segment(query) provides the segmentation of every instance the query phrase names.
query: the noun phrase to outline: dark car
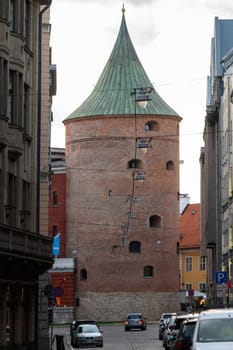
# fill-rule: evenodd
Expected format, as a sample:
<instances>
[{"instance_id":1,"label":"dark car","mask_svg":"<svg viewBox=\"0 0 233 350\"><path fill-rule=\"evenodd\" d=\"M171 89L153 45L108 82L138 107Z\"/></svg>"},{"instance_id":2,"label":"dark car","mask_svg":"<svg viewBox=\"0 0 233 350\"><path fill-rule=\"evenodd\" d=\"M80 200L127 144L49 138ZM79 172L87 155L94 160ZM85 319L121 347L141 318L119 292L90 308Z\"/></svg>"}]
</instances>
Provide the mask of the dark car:
<instances>
[{"instance_id":1,"label":"dark car","mask_svg":"<svg viewBox=\"0 0 233 350\"><path fill-rule=\"evenodd\" d=\"M186 320L198 317L198 314L181 314L183 315L178 315L174 318L171 319L168 324L163 333L163 345L165 349L166 350L170 350L172 347L173 342L174 342L183 322Z\"/></svg>"},{"instance_id":2,"label":"dark car","mask_svg":"<svg viewBox=\"0 0 233 350\"><path fill-rule=\"evenodd\" d=\"M195 319L191 319L184 321L176 338L173 344L174 345L169 346L171 347L171 350L191 350L193 334L194 334L194 331L197 321L198 318L193 318Z\"/></svg>"},{"instance_id":3,"label":"dark car","mask_svg":"<svg viewBox=\"0 0 233 350\"><path fill-rule=\"evenodd\" d=\"M133 329L137 329L146 330L147 326L146 318L144 317L142 313L131 313L129 314L128 314L126 319L125 322L125 331L128 331Z\"/></svg>"},{"instance_id":4,"label":"dark car","mask_svg":"<svg viewBox=\"0 0 233 350\"><path fill-rule=\"evenodd\" d=\"M73 347L78 348L82 346L90 346L103 347L103 338L102 333L99 328L96 324L80 324L77 328L73 333Z\"/></svg>"},{"instance_id":5,"label":"dark car","mask_svg":"<svg viewBox=\"0 0 233 350\"><path fill-rule=\"evenodd\" d=\"M99 327L96 321L94 320L73 320L70 326L71 345L73 346L74 344L74 331L75 333L79 325L84 324L94 324L98 326Z\"/></svg>"}]
</instances>

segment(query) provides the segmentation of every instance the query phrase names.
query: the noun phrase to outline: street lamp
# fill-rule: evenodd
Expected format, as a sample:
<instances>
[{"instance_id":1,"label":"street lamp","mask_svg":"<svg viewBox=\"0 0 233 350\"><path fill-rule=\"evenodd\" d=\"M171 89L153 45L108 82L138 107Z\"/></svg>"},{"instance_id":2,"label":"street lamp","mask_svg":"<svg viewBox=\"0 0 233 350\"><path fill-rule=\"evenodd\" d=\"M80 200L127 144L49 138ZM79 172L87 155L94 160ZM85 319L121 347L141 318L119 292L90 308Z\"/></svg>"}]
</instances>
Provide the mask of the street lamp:
<instances>
[{"instance_id":1,"label":"street lamp","mask_svg":"<svg viewBox=\"0 0 233 350\"><path fill-rule=\"evenodd\" d=\"M138 139L137 137L137 148L138 148L144 152L142 153L146 153L149 147L151 147L150 141L151 143L151 138L143 138L139 137Z\"/></svg>"},{"instance_id":2,"label":"street lamp","mask_svg":"<svg viewBox=\"0 0 233 350\"><path fill-rule=\"evenodd\" d=\"M145 154L150 146L151 138L145 137L137 137L137 104L142 108L146 108L147 104L151 99L149 94L155 91L153 87L142 87L140 88L134 88L131 93L131 96L134 96L134 106L135 104L134 113L135 140L134 160L137 160L137 148L141 149ZM137 217L136 213L132 211L134 203L139 203L139 198L135 196L135 181L143 182L145 178L145 172L139 168L137 162L135 162L135 166L133 168L133 173L132 175L133 179L131 195L129 196L130 200L130 209L128 215L127 221L127 225L124 225L123 234L122 241L123 239L123 245L125 246L129 244L128 234L131 229L129 224L130 220L134 219L134 221Z\"/></svg>"},{"instance_id":3,"label":"street lamp","mask_svg":"<svg viewBox=\"0 0 233 350\"><path fill-rule=\"evenodd\" d=\"M148 101L151 101L151 99L149 95L150 93L154 92L154 88L152 87L143 87L139 88L134 88L132 92L130 94L135 96L135 103L138 103L139 106L143 108L146 108Z\"/></svg>"}]
</instances>

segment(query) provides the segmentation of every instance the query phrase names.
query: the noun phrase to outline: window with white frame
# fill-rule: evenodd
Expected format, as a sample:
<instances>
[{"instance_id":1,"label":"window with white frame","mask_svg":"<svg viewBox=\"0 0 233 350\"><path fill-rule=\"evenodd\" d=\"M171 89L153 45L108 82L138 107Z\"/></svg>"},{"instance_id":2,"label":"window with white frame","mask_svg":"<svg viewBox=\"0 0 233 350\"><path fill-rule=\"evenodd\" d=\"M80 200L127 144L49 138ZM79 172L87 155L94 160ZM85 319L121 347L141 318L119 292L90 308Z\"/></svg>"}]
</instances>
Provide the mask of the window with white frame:
<instances>
[{"instance_id":1,"label":"window with white frame","mask_svg":"<svg viewBox=\"0 0 233 350\"><path fill-rule=\"evenodd\" d=\"M192 283L186 283L185 285L185 289L188 290L192 290Z\"/></svg>"},{"instance_id":2,"label":"window with white frame","mask_svg":"<svg viewBox=\"0 0 233 350\"><path fill-rule=\"evenodd\" d=\"M205 292L206 290L206 283L205 282L201 282L199 285L199 291L201 292Z\"/></svg>"},{"instance_id":3,"label":"window with white frame","mask_svg":"<svg viewBox=\"0 0 233 350\"><path fill-rule=\"evenodd\" d=\"M188 256L190 257L186 257L186 266L185 264L186 268L186 271L192 271L192 257Z\"/></svg>"},{"instance_id":4,"label":"window with white frame","mask_svg":"<svg viewBox=\"0 0 233 350\"><path fill-rule=\"evenodd\" d=\"M205 271L206 269L206 257L204 256L200 256L200 271Z\"/></svg>"}]
</instances>

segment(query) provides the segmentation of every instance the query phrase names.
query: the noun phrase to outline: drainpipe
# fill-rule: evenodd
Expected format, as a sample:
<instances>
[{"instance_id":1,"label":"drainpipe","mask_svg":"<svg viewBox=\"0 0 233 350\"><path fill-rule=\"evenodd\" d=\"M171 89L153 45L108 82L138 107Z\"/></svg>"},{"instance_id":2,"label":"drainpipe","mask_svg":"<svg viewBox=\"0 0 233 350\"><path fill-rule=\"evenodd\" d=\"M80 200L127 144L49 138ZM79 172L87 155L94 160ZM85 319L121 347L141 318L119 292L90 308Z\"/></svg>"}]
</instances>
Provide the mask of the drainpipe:
<instances>
[{"instance_id":1,"label":"drainpipe","mask_svg":"<svg viewBox=\"0 0 233 350\"><path fill-rule=\"evenodd\" d=\"M42 72L42 20L44 12L51 6L53 0L48 0L48 4L41 10L39 14L38 33L38 105L37 110L38 114L37 119L37 190L36 197L37 201L36 212L36 233L40 235L40 171L41 149L41 92L42 80L41 76ZM39 307L38 303L41 302L40 293L40 283L38 280L37 289L37 298L35 311L36 313L36 323L35 328L36 338L35 336L36 342L36 349L39 350L43 348L44 346L39 338L40 337L39 330L39 319L38 321L39 313ZM48 340L49 338L49 328L48 330Z\"/></svg>"},{"instance_id":2,"label":"drainpipe","mask_svg":"<svg viewBox=\"0 0 233 350\"><path fill-rule=\"evenodd\" d=\"M51 6L53 0L49 0L47 5L40 11L39 16L38 40L38 113L37 134L37 195L36 197L37 199L36 227L36 231L38 235L40 232L40 174L41 142L41 84L42 80L41 76L42 70L42 20L44 12Z\"/></svg>"}]
</instances>

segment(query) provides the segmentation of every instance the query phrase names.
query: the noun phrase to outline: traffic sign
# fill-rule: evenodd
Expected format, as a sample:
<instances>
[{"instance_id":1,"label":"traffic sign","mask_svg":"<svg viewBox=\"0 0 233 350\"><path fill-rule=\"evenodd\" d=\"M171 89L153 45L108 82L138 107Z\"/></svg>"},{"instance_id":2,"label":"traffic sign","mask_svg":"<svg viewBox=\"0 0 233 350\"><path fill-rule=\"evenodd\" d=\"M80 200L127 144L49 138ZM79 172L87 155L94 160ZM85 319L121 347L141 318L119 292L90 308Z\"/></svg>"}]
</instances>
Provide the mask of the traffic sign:
<instances>
[{"instance_id":1,"label":"traffic sign","mask_svg":"<svg viewBox=\"0 0 233 350\"><path fill-rule=\"evenodd\" d=\"M63 287L59 286L54 288L54 293L55 297L62 297L64 293L64 291Z\"/></svg>"},{"instance_id":2,"label":"traffic sign","mask_svg":"<svg viewBox=\"0 0 233 350\"><path fill-rule=\"evenodd\" d=\"M216 284L220 284L227 283L227 272L225 271L219 271L221 272L216 272Z\"/></svg>"}]
</instances>

